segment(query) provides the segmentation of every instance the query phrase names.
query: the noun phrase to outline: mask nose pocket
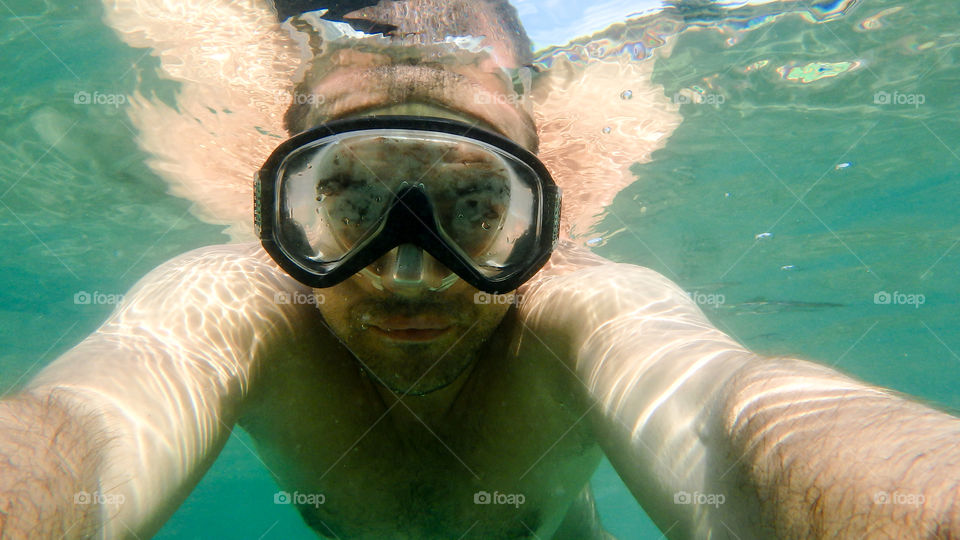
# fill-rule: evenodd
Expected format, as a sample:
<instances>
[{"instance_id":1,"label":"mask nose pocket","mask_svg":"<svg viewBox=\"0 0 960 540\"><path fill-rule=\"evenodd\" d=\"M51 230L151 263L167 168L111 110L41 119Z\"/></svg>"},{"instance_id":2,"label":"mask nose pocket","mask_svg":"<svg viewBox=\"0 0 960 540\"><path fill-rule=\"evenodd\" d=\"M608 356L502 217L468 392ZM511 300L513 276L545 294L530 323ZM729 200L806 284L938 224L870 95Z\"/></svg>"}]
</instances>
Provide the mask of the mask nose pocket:
<instances>
[{"instance_id":1,"label":"mask nose pocket","mask_svg":"<svg viewBox=\"0 0 960 540\"><path fill-rule=\"evenodd\" d=\"M376 280L383 286L396 291L411 291L418 290L441 291L447 289L457 280L457 276L421 248L411 243L405 243L391 250L372 266L376 269ZM369 277L373 277L373 272L364 272Z\"/></svg>"},{"instance_id":2,"label":"mask nose pocket","mask_svg":"<svg viewBox=\"0 0 960 540\"><path fill-rule=\"evenodd\" d=\"M399 285L419 285L424 279L424 257L422 248L411 244L402 244L396 248L396 253L385 270L388 275L392 275L393 281Z\"/></svg>"}]
</instances>

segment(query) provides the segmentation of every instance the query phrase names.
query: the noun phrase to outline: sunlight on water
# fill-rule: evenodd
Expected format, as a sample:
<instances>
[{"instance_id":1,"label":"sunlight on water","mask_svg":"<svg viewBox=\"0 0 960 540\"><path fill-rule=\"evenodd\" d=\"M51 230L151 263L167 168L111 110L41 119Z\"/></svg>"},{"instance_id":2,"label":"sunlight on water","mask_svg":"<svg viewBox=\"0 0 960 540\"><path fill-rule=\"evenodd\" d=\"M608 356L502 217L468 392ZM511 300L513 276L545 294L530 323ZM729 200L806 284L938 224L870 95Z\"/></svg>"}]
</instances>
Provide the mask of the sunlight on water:
<instances>
[{"instance_id":1,"label":"sunlight on water","mask_svg":"<svg viewBox=\"0 0 960 540\"><path fill-rule=\"evenodd\" d=\"M960 18L951 2L839 1L825 2L672 2L674 9L613 24L598 34L550 43L537 53L534 66L553 81L552 92L538 95L544 160L572 185L583 182L595 188L571 197L566 213L571 235L607 258L651 267L681 285L719 328L758 352L814 358L869 382L891 387L954 410L960 409L960 339L954 327L960 287L956 179L960 164L957 87ZM12 389L97 327L132 284L156 265L191 248L226 242L225 224L248 219L246 183L264 153L281 137L277 115L286 104L275 74L255 63L248 66L261 87L218 87L210 65L184 65L125 44L104 23L101 7L11 2L0 28L9 91L0 95L0 159L0 222L8 253L2 264L0 387ZM244 446L252 444L242 433L159 537L227 536L313 537L290 506L261 505L277 488ZM622 538L657 538L608 466L594 480L604 517ZM218 172L236 179L235 193L208 192L198 208L186 183L170 184L172 176L206 181ZM197 69L175 80L169 69Z\"/></svg>"}]
</instances>

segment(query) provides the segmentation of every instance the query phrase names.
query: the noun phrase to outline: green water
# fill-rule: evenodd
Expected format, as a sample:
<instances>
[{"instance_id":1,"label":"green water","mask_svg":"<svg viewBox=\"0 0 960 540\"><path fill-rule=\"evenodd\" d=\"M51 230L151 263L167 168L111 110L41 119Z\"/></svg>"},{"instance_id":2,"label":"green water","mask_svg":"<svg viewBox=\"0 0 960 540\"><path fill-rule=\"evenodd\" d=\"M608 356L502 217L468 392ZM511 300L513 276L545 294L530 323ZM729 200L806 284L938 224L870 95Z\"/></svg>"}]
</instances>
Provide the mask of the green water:
<instances>
[{"instance_id":1,"label":"green water","mask_svg":"<svg viewBox=\"0 0 960 540\"><path fill-rule=\"evenodd\" d=\"M650 266L692 290L724 296L725 304L705 309L717 324L759 353L796 355L822 361L863 379L928 399L954 410L960 409L960 340L954 327L960 286L960 220L958 216L960 153L957 13L946 3L863 2L847 16L816 26L797 14L743 34L735 47L724 46L725 36L715 31L687 32L681 37L670 60L659 62L653 78L672 96L680 87L714 85L705 93L725 96L722 105L683 105L684 122L651 163L635 166L639 181L619 196L603 229L627 228L600 250L609 257ZM785 80L775 69L780 65L861 62L864 67L807 83ZM875 304L876 293L925 295L923 305ZM923 106L875 103L876 92L923 96ZM861 22L875 14L899 5L905 8L884 18L884 28L864 32ZM766 60L765 68L744 73L745 67Z\"/></svg>"},{"instance_id":2,"label":"green water","mask_svg":"<svg viewBox=\"0 0 960 540\"><path fill-rule=\"evenodd\" d=\"M763 19L783 6L773 4L742 17L712 19L711 11L687 12L691 28L677 36L671 57L657 60L653 78L671 96L701 94L706 103L682 105L683 122L651 162L633 166L638 181L620 194L598 230L612 231L595 250L612 259L650 266L705 298L724 299L703 307L716 324L758 352L816 359L865 380L900 390L953 411L960 410L960 336L953 326L960 287L960 225L956 210L960 192L955 180L960 168L958 17L954 3L862 1L840 16L818 21L818 10ZM76 304L77 293L121 294L155 265L190 248L227 241L219 228L199 222L188 212L189 203L166 194L165 184L148 169L122 108L74 104L75 91L89 89L126 94L154 71L156 59L123 45L102 22L99 6L5 2L0 27L4 76L0 98L0 222L6 252L0 267L0 389L15 387L97 327L113 306ZM277 488L249 450L250 441L238 432L206 478L158 536L162 538L312 538L291 506L269 504ZM606 463L593 481L605 523L620 539L657 538L657 534ZM874 303L880 291L925 295L921 306ZM923 97L923 105L874 103L877 91ZM146 80L146 85L168 100L177 85ZM884 9L899 8L876 25L862 23Z\"/></svg>"}]
</instances>

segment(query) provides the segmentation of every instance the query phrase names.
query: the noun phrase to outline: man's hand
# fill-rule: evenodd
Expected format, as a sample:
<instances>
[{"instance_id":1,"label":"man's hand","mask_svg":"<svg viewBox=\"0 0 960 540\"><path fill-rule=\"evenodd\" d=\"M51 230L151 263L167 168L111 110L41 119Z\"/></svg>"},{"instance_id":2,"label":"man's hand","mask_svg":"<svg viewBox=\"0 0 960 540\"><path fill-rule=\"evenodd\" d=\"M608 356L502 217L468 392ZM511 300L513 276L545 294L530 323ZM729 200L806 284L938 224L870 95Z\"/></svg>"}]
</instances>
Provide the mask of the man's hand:
<instances>
[{"instance_id":1,"label":"man's hand","mask_svg":"<svg viewBox=\"0 0 960 540\"><path fill-rule=\"evenodd\" d=\"M723 432L729 439L729 476L756 493L762 526L780 538L814 537L835 538L956 538L960 527L960 420L879 389L851 380L823 366L792 359L758 359L741 370L725 390L722 404Z\"/></svg>"},{"instance_id":2,"label":"man's hand","mask_svg":"<svg viewBox=\"0 0 960 540\"><path fill-rule=\"evenodd\" d=\"M91 538L100 530L98 516L99 512L98 481L102 459L101 447L103 443L102 428L95 417L71 412L53 396L42 398L27 393L0 401L0 538Z\"/></svg>"}]
</instances>

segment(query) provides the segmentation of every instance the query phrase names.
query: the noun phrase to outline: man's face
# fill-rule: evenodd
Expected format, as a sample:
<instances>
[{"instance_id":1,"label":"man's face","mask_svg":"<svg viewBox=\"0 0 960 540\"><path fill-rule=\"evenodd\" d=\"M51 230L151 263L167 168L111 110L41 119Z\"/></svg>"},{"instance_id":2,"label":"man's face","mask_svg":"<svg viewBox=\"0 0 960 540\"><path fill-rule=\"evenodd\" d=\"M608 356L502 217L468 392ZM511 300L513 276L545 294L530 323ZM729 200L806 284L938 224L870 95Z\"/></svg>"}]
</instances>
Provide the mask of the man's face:
<instances>
[{"instance_id":1,"label":"man's face","mask_svg":"<svg viewBox=\"0 0 960 540\"><path fill-rule=\"evenodd\" d=\"M333 287L314 290L322 299L318 307L333 332L350 350L373 379L399 393L425 394L449 385L472 364L483 344L501 321L509 307L508 302L489 302L490 296L459 280L443 291L431 291L428 287L394 283L389 279L383 279L379 289L368 274L359 274ZM430 260L426 267L434 271L442 268L438 262ZM367 270L382 271L383 262L378 261Z\"/></svg>"},{"instance_id":2,"label":"man's face","mask_svg":"<svg viewBox=\"0 0 960 540\"><path fill-rule=\"evenodd\" d=\"M328 325L374 379L394 391L411 394L425 394L447 386L470 366L509 308L510 302L496 301L459 279L447 289L436 291L425 285L421 287L398 284L387 278L391 272L384 270L388 256L367 268L368 272L357 275L335 286L314 291L324 299L318 306ZM437 94L434 101L446 103L450 108L418 102L382 103L372 98L365 114L391 114L444 117L486 126L476 116L458 111L456 104ZM424 252L424 273L434 272L423 281L432 285L451 272ZM512 120L500 126L499 131L527 133L522 122ZM350 86L349 96L357 96L356 86L344 85L334 77L326 82L335 87ZM369 278L371 274L384 274L379 287ZM474 104L477 100L465 95L460 98ZM391 87L374 81L374 87ZM499 92L513 92L504 85Z\"/></svg>"}]
</instances>

